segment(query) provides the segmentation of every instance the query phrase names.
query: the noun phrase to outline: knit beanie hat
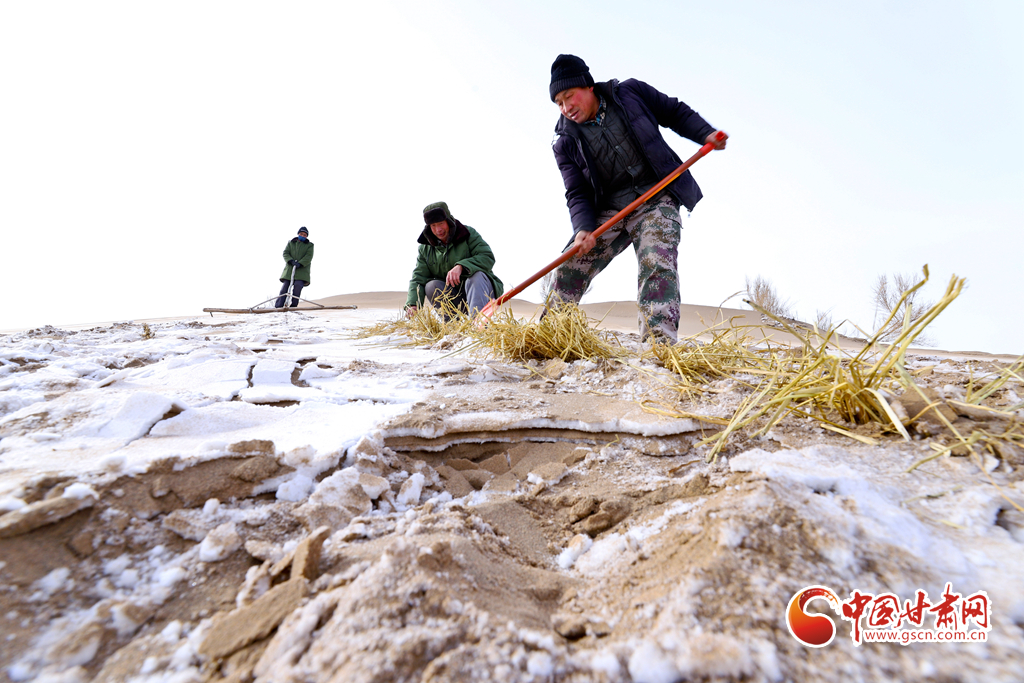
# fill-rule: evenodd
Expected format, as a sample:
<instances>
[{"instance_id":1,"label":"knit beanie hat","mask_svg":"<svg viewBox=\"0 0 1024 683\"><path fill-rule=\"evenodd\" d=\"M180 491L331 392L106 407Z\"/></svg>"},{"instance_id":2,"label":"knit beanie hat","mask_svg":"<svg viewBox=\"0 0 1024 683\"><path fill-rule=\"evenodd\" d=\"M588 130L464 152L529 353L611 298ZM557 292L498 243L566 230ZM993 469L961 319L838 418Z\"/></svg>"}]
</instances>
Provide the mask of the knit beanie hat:
<instances>
[{"instance_id":1,"label":"knit beanie hat","mask_svg":"<svg viewBox=\"0 0 1024 683\"><path fill-rule=\"evenodd\" d=\"M555 96L561 91L575 87L589 87L594 85L594 80L590 73L589 69L582 59L573 55L560 54L553 63L551 69L551 79L549 90L551 101L555 102Z\"/></svg>"},{"instance_id":2,"label":"knit beanie hat","mask_svg":"<svg viewBox=\"0 0 1024 683\"><path fill-rule=\"evenodd\" d=\"M297 234L306 234L308 237L308 231L306 227L300 227Z\"/></svg>"}]
</instances>

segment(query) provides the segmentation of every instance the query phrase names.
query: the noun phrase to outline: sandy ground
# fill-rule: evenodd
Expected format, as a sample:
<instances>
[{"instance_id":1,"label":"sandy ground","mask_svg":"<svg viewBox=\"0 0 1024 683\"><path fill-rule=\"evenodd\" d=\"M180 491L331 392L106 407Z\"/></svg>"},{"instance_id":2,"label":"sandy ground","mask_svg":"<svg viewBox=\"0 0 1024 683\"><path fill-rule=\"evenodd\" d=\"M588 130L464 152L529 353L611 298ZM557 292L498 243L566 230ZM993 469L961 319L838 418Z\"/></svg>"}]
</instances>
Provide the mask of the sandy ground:
<instances>
[{"instance_id":1,"label":"sandy ground","mask_svg":"<svg viewBox=\"0 0 1024 683\"><path fill-rule=\"evenodd\" d=\"M0 420L0 480L17 481L20 506L0 515L0 680L73 681L652 681L1017 681L1024 656L1024 517L1012 505L1024 503L1024 452L1010 448L980 465L964 457L944 457L905 475L942 435L933 421L906 440L888 436L872 447L794 417L760 438L738 435L713 464L699 442L718 428L707 421L663 417L642 409L641 401L662 397L668 377L655 364L611 361L522 365L459 356L414 363L382 362L379 351L348 359L314 348L325 336L351 327L345 312L300 313L255 338L251 315L150 322L154 335L231 343L240 357L294 361L290 399L283 390L257 398L251 370L247 396L264 410L299 410L318 381L418 383L424 390L406 410L382 421L317 471L306 496L281 495L313 457L274 438L227 440L215 457L192 458L188 434L172 426L186 415L169 410L129 449L163 449L145 468L126 472L122 461L87 463L74 473L2 469L33 434L54 433L23 409ZM849 623L836 617L837 639L821 650L804 647L787 630L784 611L792 595L808 585L826 585L846 599L853 590L910 597L920 588L936 599L947 581L964 594L986 590L996 615L986 644L852 644ZM907 363L929 390L957 396L980 373L997 371L1012 359L922 350ZM728 418L748 393L739 383L722 381L690 409L696 414ZM635 345L635 304L622 302L584 307ZM396 310L405 299L399 292L334 296L320 303ZM689 307L681 331L697 335L718 313L711 307ZM995 430L1002 423L978 411L950 419ZM1014 383L990 397L993 409L1020 401ZM42 403L63 401L81 386L52 387ZM514 301L515 313L529 317L538 306ZM57 344L60 332L42 331L39 341ZM724 310L726 317L751 316L751 311Z\"/></svg>"}]
</instances>

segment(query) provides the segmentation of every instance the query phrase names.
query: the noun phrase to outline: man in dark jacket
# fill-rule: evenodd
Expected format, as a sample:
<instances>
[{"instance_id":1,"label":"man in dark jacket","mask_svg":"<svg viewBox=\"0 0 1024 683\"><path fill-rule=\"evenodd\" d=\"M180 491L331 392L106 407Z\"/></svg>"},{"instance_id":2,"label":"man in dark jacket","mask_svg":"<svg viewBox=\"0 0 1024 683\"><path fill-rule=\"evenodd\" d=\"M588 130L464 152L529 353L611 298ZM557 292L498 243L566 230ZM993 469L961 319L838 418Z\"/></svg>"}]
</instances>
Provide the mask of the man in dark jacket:
<instances>
[{"instance_id":1,"label":"man in dark jacket","mask_svg":"<svg viewBox=\"0 0 1024 683\"><path fill-rule=\"evenodd\" d=\"M662 137L659 127L666 127L699 144L711 143L723 150L728 136L716 141L716 129L685 104L662 93L642 81L633 79L595 83L584 60L572 55L559 55L552 65L549 96L561 109L553 149L563 179L575 237L568 247L580 245L580 252L556 270L552 290L557 300L578 303L593 278L631 243L638 259L638 298L640 331L643 338L674 343L678 329L680 299L677 261L681 227L679 205L691 211L703 195L688 171L596 239L590 234L683 163Z\"/></svg>"},{"instance_id":2,"label":"man in dark jacket","mask_svg":"<svg viewBox=\"0 0 1024 683\"><path fill-rule=\"evenodd\" d=\"M423 211L424 227L418 239L419 246L416 264L410 281L405 311L410 316L424 303L433 304L442 296L449 297L454 304L472 316L490 301L503 293L503 284L492 271L495 260L492 250L475 229L453 218L445 201L428 205Z\"/></svg>"},{"instance_id":3,"label":"man in dark jacket","mask_svg":"<svg viewBox=\"0 0 1024 683\"><path fill-rule=\"evenodd\" d=\"M308 231L306 227L301 227L296 237L291 239L286 245L283 255L286 265L279 279L283 283L280 292L281 296L275 301L275 308L285 308L289 287L292 286L292 294L289 307L297 307L302 289L310 284L311 263L314 253L314 244L308 240Z\"/></svg>"}]
</instances>

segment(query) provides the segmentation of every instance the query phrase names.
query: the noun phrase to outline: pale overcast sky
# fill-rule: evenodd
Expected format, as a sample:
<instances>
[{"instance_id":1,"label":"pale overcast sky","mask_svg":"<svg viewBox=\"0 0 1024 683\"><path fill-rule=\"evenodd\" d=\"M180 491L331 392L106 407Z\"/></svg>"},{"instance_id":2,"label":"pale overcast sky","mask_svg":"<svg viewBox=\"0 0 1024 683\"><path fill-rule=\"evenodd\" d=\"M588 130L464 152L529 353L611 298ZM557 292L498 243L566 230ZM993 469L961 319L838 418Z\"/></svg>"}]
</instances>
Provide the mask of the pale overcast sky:
<instances>
[{"instance_id":1,"label":"pale overcast sky","mask_svg":"<svg viewBox=\"0 0 1024 683\"><path fill-rule=\"evenodd\" d=\"M684 222L680 261L684 303L716 305L758 274L770 279L805 320L821 309L866 327L872 325L871 288L878 274L931 269L933 299L954 273L969 279L963 295L933 324L932 335L943 349L1023 353L1024 327L1017 303L1024 277L1019 263L1024 215L1024 4L1017 2L476 2L7 2L0 4L0 182L6 304L0 310L0 329L197 314L206 306L248 307L277 292L283 246L304 225L316 247L310 298L360 291L405 290L414 260L423 205L445 199L460 220L479 229L497 253L496 271L510 288L556 257L572 232L550 144L558 113L547 94L551 61L563 51L585 58L596 80L638 78L687 103L731 136L728 149L703 158L692 170L706 197ZM635 258L626 252L596 282L589 301L636 298ZM666 140L686 159L698 146L665 130Z\"/></svg>"}]
</instances>

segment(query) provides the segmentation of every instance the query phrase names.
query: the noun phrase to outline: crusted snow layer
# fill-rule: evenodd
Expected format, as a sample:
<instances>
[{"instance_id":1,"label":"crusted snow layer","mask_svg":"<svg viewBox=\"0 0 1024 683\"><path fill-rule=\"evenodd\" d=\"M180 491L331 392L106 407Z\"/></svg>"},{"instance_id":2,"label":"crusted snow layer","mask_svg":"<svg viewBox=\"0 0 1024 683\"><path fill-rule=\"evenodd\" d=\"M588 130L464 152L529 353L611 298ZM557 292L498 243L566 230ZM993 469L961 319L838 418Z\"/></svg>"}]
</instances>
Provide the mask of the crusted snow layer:
<instances>
[{"instance_id":1,"label":"crusted snow layer","mask_svg":"<svg viewBox=\"0 0 1024 683\"><path fill-rule=\"evenodd\" d=\"M594 433L625 433L648 437L665 436L688 433L700 429L702 423L689 419L669 420L649 423L620 418L592 421L584 419L556 419L537 414L532 415L521 412L490 411L483 412L449 415L441 423L411 427L400 426L387 428L388 436L414 436L424 438L436 438L450 434L479 431L498 432L517 429L563 429Z\"/></svg>"},{"instance_id":2,"label":"crusted snow layer","mask_svg":"<svg viewBox=\"0 0 1024 683\"><path fill-rule=\"evenodd\" d=\"M995 524L996 513L1009 503L993 488L972 487L953 492L928 505L942 513L944 519L962 528L971 537L968 543L955 543L922 521L904 505L906 495L893 478L864 465L844 449L825 446L814 446L796 450L785 450L771 453L756 448L732 458L728 464L733 471L758 473L791 487L796 502L808 491L818 494L805 498L810 515L830 531L832 542L824 549L836 568L854 568L857 556L856 539L866 539L873 543L898 545L901 552L911 553L938 577L937 584L951 581L967 593L986 589L1014 621L1024 620L1024 593L1018 589L1024 585L1024 545L1005 542L1013 536L1008 530ZM1010 490L1018 497L1024 496L1024 482L1019 482ZM916 588L908 585L891 587L909 594ZM930 587L934 592L942 585Z\"/></svg>"}]
</instances>

